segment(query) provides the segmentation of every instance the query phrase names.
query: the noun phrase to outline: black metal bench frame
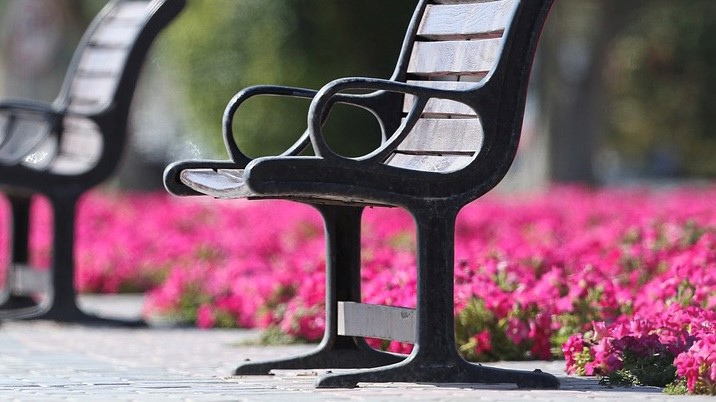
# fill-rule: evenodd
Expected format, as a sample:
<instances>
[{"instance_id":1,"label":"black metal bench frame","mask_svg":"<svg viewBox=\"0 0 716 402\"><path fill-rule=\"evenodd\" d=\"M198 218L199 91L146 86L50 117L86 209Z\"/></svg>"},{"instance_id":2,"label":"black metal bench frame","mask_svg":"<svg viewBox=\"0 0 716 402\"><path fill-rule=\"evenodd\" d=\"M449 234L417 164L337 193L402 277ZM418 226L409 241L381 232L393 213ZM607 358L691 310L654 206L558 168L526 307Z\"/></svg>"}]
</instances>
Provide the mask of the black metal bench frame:
<instances>
[{"instance_id":1,"label":"black metal bench frame","mask_svg":"<svg viewBox=\"0 0 716 402\"><path fill-rule=\"evenodd\" d=\"M553 0L492 1L516 5L511 24L506 28L498 62L485 78L459 90L408 83L410 58L424 13L434 3L464 4L471 1L440 0L435 2L420 0L409 28L396 69L391 79L347 78L333 81L318 91L272 86L251 87L239 92L229 104L224 115L224 139L232 161L183 161L172 164L165 170L165 187L175 195L209 195L219 198L284 199L306 203L318 209L325 220L326 238L326 330L323 340L314 352L294 358L243 364L236 369L236 375L267 374L271 369L370 368L321 376L317 381L317 387L353 387L362 382L497 383L510 383L533 388L559 388L559 380L547 373L496 369L470 363L460 357L455 347L454 324L454 232L456 216L462 207L486 193L502 180L514 158L519 140L531 67L540 34ZM370 333L338 333L338 311L349 302L360 303L360 221L363 208L370 205L402 207L413 215L417 228L418 280L414 348L409 356L398 356L366 348L364 337ZM434 99L454 101L478 112L485 135L479 153L472 156L469 163L455 171L435 172L390 165L385 162L400 147ZM232 116L242 103L255 95L277 95L311 99L307 131L290 149L278 156L251 159L240 150L233 139ZM362 158L348 158L333 152L322 137L322 126L334 103L344 103L368 109L380 120L384 133L381 147ZM414 98L411 107L403 109L404 94ZM306 147L312 147L315 156L299 156ZM425 156L442 156L442 152L428 151ZM475 1L473 6L480 7L490 2Z\"/></svg>"},{"instance_id":2,"label":"black metal bench frame","mask_svg":"<svg viewBox=\"0 0 716 402\"><path fill-rule=\"evenodd\" d=\"M0 126L0 189L9 199L12 213L11 232L12 240L11 261L0 307L0 319L47 319L66 322L135 325L144 325L143 321L123 321L99 317L85 313L77 305L75 283L75 226L77 202L84 193L112 176L121 160L127 137L128 116L134 92L144 60L155 38L184 8L186 0L111 0L93 20L76 49L58 97L50 104L29 100L0 100L0 115L5 117L5 124ZM35 194L42 194L48 198L52 206L54 225L49 288L39 304L35 302L35 295L29 295L15 286L16 278L27 271L30 221L30 201ZM51 170L61 152L49 156L42 166L35 166L26 159L50 140L62 145L69 119L74 119L96 131L101 140L101 150L91 165L72 173ZM108 85L107 92L90 101L82 96L92 97L92 86L81 87L80 80L97 79ZM17 129L24 122L36 122L40 131L30 133ZM80 148L71 150L81 155L84 150ZM119 55L116 59L109 58L109 54Z\"/></svg>"}]
</instances>

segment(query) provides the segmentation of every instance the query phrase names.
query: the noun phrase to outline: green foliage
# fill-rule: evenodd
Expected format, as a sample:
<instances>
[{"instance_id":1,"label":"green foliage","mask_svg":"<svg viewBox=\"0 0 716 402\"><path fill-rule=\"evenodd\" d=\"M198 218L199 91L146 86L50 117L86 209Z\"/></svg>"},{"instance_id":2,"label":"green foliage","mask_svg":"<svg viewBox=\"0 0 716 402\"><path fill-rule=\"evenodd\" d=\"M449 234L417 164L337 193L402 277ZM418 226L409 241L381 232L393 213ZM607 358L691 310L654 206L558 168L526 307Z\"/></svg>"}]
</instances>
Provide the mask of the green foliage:
<instances>
[{"instance_id":1,"label":"green foliage","mask_svg":"<svg viewBox=\"0 0 716 402\"><path fill-rule=\"evenodd\" d=\"M557 356L562 358L561 346L564 345L571 336L584 330L586 324L591 322L586 320L586 319L578 314L564 313L556 316L556 320L559 324L559 328L553 333L551 341L552 345L559 350ZM587 357L589 357L588 348L584 348L587 350ZM584 368L584 363L579 366ZM585 363L589 361L588 359Z\"/></svg>"},{"instance_id":2,"label":"green foliage","mask_svg":"<svg viewBox=\"0 0 716 402\"><path fill-rule=\"evenodd\" d=\"M225 105L236 92L245 87L258 84L279 84L317 89L333 78L354 75L388 77L395 63L410 12L415 5L411 2L386 2L382 0L349 1L309 0L213 0L190 2L180 19L167 30L162 58L175 72L175 78L186 102L192 131L216 152L225 156L221 134L221 118ZM238 123L234 129L239 145L249 154L254 156L280 153L302 133L306 125L307 100L279 100L273 97L259 97L246 103L237 116ZM358 117L344 112L335 118L333 139L328 140L340 153L355 146L360 154L373 148L379 138L377 124L363 112Z\"/></svg>"},{"instance_id":3,"label":"green foliage","mask_svg":"<svg viewBox=\"0 0 716 402\"><path fill-rule=\"evenodd\" d=\"M266 328L261 332L260 337L258 341L260 345L284 345L302 343L306 342L301 339L290 335L285 333L279 326L273 325Z\"/></svg>"},{"instance_id":4,"label":"green foliage","mask_svg":"<svg viewBox=\"0 0 716 402\"><path fill-rule=\"evenodd\" d=\"M669 384L665 387L663 392L670 395L684 395L688 394L688 390L687 386L686 379L681 379L673 383Z\"/></svg>"},{"instance_id":5,"label":"green foliage","mask_svg":"<svg viewBox=\"0 0 716 402\"><path fill-rule=\"evenodd\" d=\"M461 355L466 359L472 361L524 360L530 358L529 353L533 340L526 338L517 344L512 341L508 335L509 327L508 323L510 319L525 321L526 312L516 307L507 317L499 319L485 306L484 300L473 298L467 303L464 309L456 315L456 339ZM488 331L490 341L489 347L478 351L478 341L474 335L484 331Z\"/></svg>"},{"instance_id":6,"label":"green foliage","mask_svg":"<svg viewBox=\"0 0 716 402\"><path fill-rule=\"evenodd\" d=\"M606 376L601 378L598 382L602 385L609 386L613 386L628 387L642 385L638 377L628 370L617 370L610 373Z\"/></svg>"},{"instance_id":7,"label":"green foliage","mask_svg":"<svg viewBox=\"0 0 716 402\"><path fill-rule=\"evenodd\" d=\"M213 313L214 322L213 325L216 328L236 328L236 317L229 312L220 309L216 309Z\"/></svg>"},{"instance_id":8,"label":"green foliage","mask_svg":"<svg viewBox=\"0 0 716 402\"><path fill-rule=\"evenodd\" d=\"M665 157L673 151L682 170L674 173L687 175L716 176L716 167L711 156L716 150L716 137L713 130L716 113L716 71L713 67L716 62L716 42L713 33L716 29L716 2L709 0L698 0L679 2L658 0L645 2L637 14L638 19L615 41L605 75L610 87L611 99L610 122L612 127L611 144L631 160L643 164Z\"/></svg>"},{"instance_id":9,"label":"green foliage","mask_svg":"<svg viewBox=\"0 0 716 402\"><path fill-rule=\"evenodd\" d=\"M279 286L271 295L263 306L261 306L257 312L258 315L262 317L281 316L285 314L286 302L296 296L296 288L292 286Z\"/></svg>"},{"instance_id":10,"label":"green foliage","mask_svg":"<svg viewBox=\"0 0 716 402\"><path fill-rule=\"evenodd\" d=\"M665 387L675 381L676 377L676 368L673 363L674 361L674 356L668 352L651 354L645 357L637 355L629 351L624 352L623 369L612 374L608 377L611 384L626 384Z\"/></svg>"},{"instance_id":11,"label":"green foliage","mask_svg":"<svg viewBox=\"0 0 716 402\"><path fill-rule=\"evenodd\" d=\"M716 395L716 384L711 382L706 378L705 379L703 376L696 380L694 388L693 394L700 395L709 395L713 396ZM707 364L702 364L701 370L702 374L708 370Z\"/></svg>"},{"instance_id":12,"label":"green foliage","mask_svg":"<svg viewBox=\"0 0 716 402\"><path fill-rule=\"evenodd\" d=\"M465 307L456 317L456 336L457 344L461 345L459 349L460 353L468 360L473 361L483 361L487 360L487 356L477 354L475 350L476 345L473 336L479 332L496 326L496 318L493 313L486 308L483 300L474 298L469 301ZM489 333L492 336L494 330Z\"/></svg>"},{"instance_id":13,"label":"green foliage","mask_svg":"<svg viewBox=\"0 0 716 402\"><path fill-rule=\"evenodd\" d=\"M665 388L664 392L676 394L685 394L687 391L686 386L680 382L676 381L676 368L673 364L674 356L668 352L649 354L648 356L638 355L628 350L624 352L623 361L623 368L609 373L600 379L600 384L608 386L620 386L624 387L637 386L653 386ZM589 352L588 348L585 348L584 356L579 357L588 358ZM584 375L583 372L576 374Z\"/></svg>"},{"instance_id":14,"label":"green foliage","mask_svg":"<svg viewBox=\"0 0 716 402\"><path fill-rule=\"evenodd\" d=\"M575 361L578 368L575 374L582 376L588 375L585 369L586 364L593 361L593 357L588 347L584 347L580 353L575 356Z\"/></svg>"},{"instance_id":15,"label":"green foliage","mask_svg":"<svg viewBox=\"0 0 716 402\"><path fill-rule=\"evenodd\" d=\"M180 323L186 323L192 325L196 325L197 319L197 306L201 306L209 301L209 299L198 284L191 284L193 285L188 285L183 289L184 293L179 301L177 308L165 315L173 320Z\"/></svg>"}]
</instances>

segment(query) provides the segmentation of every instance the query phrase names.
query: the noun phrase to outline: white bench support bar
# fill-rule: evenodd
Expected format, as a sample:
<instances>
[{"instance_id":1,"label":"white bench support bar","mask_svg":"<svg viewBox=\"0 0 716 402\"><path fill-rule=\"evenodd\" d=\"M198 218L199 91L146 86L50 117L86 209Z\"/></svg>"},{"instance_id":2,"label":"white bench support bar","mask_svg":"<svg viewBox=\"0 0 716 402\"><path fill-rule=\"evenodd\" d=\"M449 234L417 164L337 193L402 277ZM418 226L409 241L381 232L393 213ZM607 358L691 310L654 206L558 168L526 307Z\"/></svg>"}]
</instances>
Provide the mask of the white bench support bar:
<instances>
[{"instance_id":1,"label":"white bench support bar","mask_svg":"<svg viewBox=\"0 0 716 402\"><path fill-rule=\"evenodd\" d=\"M16 264L12 280L13 281L12 285L14 288L14 294L23 295L31 295L46 292L48 289L50 281L50 270L37 270L23 264Z\"/></svg>"},{"instance_id":2,"label":"white bench support bar","mask_svg":"<svg viewBox=\"0 0 716 402\"><path fill-rule=\"evenodd\" d=\"M342 302L338 301L338 334L346 336L357 336L392 340L409 343L415 343L416 313L415 309L378 305L365 304L352 302Z\"/></svg>"}]
</instances>

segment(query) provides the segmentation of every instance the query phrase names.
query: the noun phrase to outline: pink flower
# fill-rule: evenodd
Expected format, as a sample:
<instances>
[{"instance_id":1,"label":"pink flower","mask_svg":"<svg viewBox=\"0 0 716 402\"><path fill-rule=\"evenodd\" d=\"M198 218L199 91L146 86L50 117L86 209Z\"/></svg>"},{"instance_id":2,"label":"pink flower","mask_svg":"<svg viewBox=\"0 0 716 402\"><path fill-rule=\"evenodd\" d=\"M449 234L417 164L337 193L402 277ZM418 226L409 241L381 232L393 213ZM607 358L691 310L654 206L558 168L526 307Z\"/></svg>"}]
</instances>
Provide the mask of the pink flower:
<instances>
[{"instance_id":1,"label":"pink flower","mask_svg":"<svg viewBox=\"0 0 716 402\"><path fill-rule=\"evenodd\" d=\"M197 310L197 326L200 328L212 328L215 324L215 318L210 306L206 305L201 305Z\"/></svg>"},{"instance_id":2,"label":"pink flower","mask_svg":"<svg viewBox=\"0 0 716 402\"><path fill-rule=\"evenodd\" d=\"M325 329L325 315L322 309L314 308L307 308L293 303L289 303L285 314L281 322L280 327L284 333L291 335L295 337L309 341L316 341L321 339Z\"/></svg>"},{"instance_id":3,"label":"pink flower","mask_svg":"<svg viewBox=\"0 0 716 402\"><path fill-rule=\"evenodd\" d=\"M614 340L611 338L603 338L591 347L594 353L594 357L595 369L593 373L603 375L615 371L622 368L621 351L613 345Z\"/></svg>"},{"instance_id":4,"label":"pink flower","mask_svg":"<svg viewBox=\"0 0 716 402\"><path fill-rule=\"evenodd\" d=\"M506 330L506 334L508 338L513 344L518 345L529 338L530 332L530 327L524 322L518 318L513 318L508 319Z\"/></svg>"},{"instance_id":5,"label":"pink flower","mask_svg":"<svg viewBox=\"0 0 716 402\"><path fill-rule=\"evenodd\" d=\"M594 333L593 338L594 341L598 341L607 337L610 335L610 331L609 331L605 322L601 321L597 322L593 321L592 324L592 328Z\"/></svg>"},{"instance_id":6,"label":"pink flower","mask_svg":"<svg viewBox=\"0 0 716 402\"><path fill-rule=\"evenodd\" d=\"M489 352L492 348L491 337L489 330L483 330L474 335L473 339L475 343L475 353L479 355Z\"/></svg>"},{"instance_id":7,"label":"pink flower","mask_svg":"<svg viewBox=\"0 0 716 402\"><path fill-rule=\"evenodd\" d=\"M713 205L716 187L658 192L636 190L557 187L538 195L488 195L462 209L455 227L455 315L480 305L464 322L456 321L461 342L474 343L476 353L499 359L506 353L489 334L504 329L509 342L509 357L550 358L555 335L572 337L563 346L568 373L605 374L621 366L625 352L646 356L664 352L677 356L674 364L695 393L714 385L713 336L716 332L716 210ZM325 325L323 311L325 292L324 234L320 215L308 206L284 201L216 201L195 197L172 198L162 192L146 194L99 191L86 195L80 203L77 236L77 287L84 292L148 291L146 314L163 314L197 322L198 326L232 325L263 328L277 327L299 339L320 340ZM415 224L407 212L397 209L374 208L365 211L361 229L361 290L364 302L415 307L417 290ZM32 206L31 261L38 266L50 266L52 213L48 202L40 197ZM9 238L0 232L0 262L8 261ZM412 346L394 342L387 347L394 351L409 351ZM9 220L7 208L0 210L0 220Z\"/></svg>"},{"instance_id":8,"label":"pink flower","mask_svg":"<svg viewBox=\"0 0 716 402\"><path fill-rule=\"evenodd\" d=\"M571 336L562 347L562 349L566 362L566 370L568 374L577 374L580 369L584 369L584 367L580 367L580 361L578 361L578 356L584 352L585 348L589 350L588 346L585 342L581 333Z\"/></svg>"}]
</instances>

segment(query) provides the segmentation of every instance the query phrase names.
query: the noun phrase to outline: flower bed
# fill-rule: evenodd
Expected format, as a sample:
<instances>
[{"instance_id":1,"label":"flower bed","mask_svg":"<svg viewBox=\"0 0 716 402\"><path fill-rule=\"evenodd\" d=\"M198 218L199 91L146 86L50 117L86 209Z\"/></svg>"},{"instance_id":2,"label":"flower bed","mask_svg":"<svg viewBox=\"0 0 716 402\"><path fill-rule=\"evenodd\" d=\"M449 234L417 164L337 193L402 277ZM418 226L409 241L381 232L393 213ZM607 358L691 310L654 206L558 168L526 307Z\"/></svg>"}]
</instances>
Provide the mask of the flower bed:
<instances>
[{"instance_id":1,"label":"flower bed","mask_svg":"<svg viewBox=\"0 0 716 402\"><path fill-rule=\"evenodd\" d=\"M455 256L456 333L461 354L473 361L566 357L568 373L604 376L606 382L667 385L677 379L671 390L713 394L716 381L716 271L716 209L713 205L715 188L695 188L669 191L613 190L592 191L576 188L558 188L537 196L488 196L467 206L458 217ZM279 201L217 201L200 198L180 199L160 194L140 195L91 193L82 203L78 236L79 286L83 291L109 292L150 289L146 313L170 315L203 327L265 327L267 336L309 341L319 340L323 332L324 268L323 229L318 213L303 205ZM365 302L411 307L415 305L415 249L413 221L399 209L367 209L364 215L362 289ZM48 235L33 231L33 261L47 265ZM404 353L410 345L374 341L375 345ZM49 220L46 202L35 205L38 222Z\"/></svg>"}]
</instances>

